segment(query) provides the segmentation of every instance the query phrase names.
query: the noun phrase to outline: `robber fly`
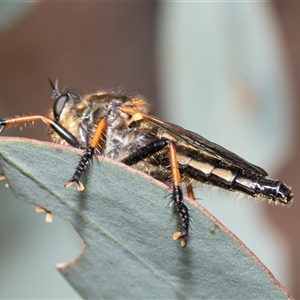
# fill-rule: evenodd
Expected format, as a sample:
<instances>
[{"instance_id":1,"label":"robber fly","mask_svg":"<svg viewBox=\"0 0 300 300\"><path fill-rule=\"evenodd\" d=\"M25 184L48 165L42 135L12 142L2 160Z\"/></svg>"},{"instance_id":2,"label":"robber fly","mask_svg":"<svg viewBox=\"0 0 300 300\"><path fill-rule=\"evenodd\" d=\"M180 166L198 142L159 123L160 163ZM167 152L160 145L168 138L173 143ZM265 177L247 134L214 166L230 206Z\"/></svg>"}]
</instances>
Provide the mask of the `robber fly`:
<instances>
[{"instance_id":1,"label":"robber fly","mask_svg":"<svg viewBox=\"0 0 300 300\"><path fill-rule=\"evenodd\" d=\"M188 209L183 202L182 183L186 185L189 196L194 199L193 192L193 185L197 182L208 184L232 191L237 191L253 197L266 199L270 202L287 206L293 202L293 195L289 187L280 181L269 179L266 172L261 168L250 163L233 153L207 140L201 136L170 123L161 120L149 114L151 105L140 95L123 92L103 91L82 96L66 89L59 91L57 81L53 84L50 80L53 91L54 104L53 108L48 116L38 115L26 115L0 119L0 126L10 127L19 124L41 120L49 127L49 134L53 142L70 145L83 150L82 156L72 177L64 186L68 187L75 183L80 192L85 188L80 179L96 153L124 163L148 174L172 186L172 199L181 219L181 229L173 234L173 240L180 240L182 247L186 246L189 232L190 217Z\"/></svg>"}]
</instances>

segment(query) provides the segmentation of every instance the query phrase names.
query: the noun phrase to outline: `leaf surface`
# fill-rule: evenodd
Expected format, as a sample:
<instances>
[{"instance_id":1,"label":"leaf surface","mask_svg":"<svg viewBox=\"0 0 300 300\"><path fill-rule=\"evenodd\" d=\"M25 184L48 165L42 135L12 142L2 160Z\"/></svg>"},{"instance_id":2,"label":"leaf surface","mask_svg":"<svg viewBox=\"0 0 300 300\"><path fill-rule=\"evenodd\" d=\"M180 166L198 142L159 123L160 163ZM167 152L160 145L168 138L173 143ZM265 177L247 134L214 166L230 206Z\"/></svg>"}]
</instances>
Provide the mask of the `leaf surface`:
<instances>
[{"instance_id":1,"label":"leaf surface","mask_svg":"<svg viewBox=\"0 0 300 300\"><path fill-rule=\"evenodd\" d=\"M75 186L65 189L63 184L70 179L79 160L80 151L71 147L25 139L0 137L0 161L11 188L19 199L43 207L70 222L85 242L85 247L79 257L63 265L59 265L58 269L81 295L87 299L125 298L154 299L198 299L202 298L227 299L245 298L252 299L287 299L291 297L266 268L237 238L195 201L185 200L192 217L192 227L186 248L181 248L179 241L172 241L172 233L178 230L179 220L175 211L170 205L170 194L166 186L150 177L124 165L104 158L94 159L93 163L84 178L85 190L79 193Z\"/></svg>"}]
</instances>

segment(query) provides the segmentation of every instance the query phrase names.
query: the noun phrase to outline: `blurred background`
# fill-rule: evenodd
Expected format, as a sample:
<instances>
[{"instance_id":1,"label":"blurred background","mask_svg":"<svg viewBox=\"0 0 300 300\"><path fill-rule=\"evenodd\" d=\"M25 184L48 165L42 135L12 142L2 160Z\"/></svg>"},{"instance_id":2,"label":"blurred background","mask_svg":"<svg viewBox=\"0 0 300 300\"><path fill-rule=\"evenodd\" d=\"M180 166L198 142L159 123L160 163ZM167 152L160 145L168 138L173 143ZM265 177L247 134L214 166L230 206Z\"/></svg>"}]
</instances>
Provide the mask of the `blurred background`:
<instances>
[{"instance_id":1,"label":"blurred background","mask_svg":"<svg viewBox=\"0 0 300 300\"><path fill-rule=\"evenodd\" d=\"M249 161L266 169L272 178L278 178L294 188L295 202L289 209L245 200L227 199L217 192L211 192L208 198L196 190L199 201L246 244L296 298L300 298L300 287L298 283L300 276L300 243L298 238L299 188L298 120L300 89L300 3L290 2L230 2L226 3L188 2L72 2L50 3L52 2L0 2L0 113L2 117L28 112L46 114L53 104L51 88L47 80L59 78L60 87L69 86L81 93L90 93L102 88L123 87L130 91L137 91L146 96L154 107L153 114L196 132L236 153ZM69 224L55 217L53 224L44 223L44 215L35 214L33 207L15 199L10 190L0 183L0 298L73 298L81 298L56 270L54 265L74 258L80 253L82 242ZM26 132L6 131L1 134L31 137L41 140L48 140L44 124L39 124Z\"/></svg>"}]
</instances>

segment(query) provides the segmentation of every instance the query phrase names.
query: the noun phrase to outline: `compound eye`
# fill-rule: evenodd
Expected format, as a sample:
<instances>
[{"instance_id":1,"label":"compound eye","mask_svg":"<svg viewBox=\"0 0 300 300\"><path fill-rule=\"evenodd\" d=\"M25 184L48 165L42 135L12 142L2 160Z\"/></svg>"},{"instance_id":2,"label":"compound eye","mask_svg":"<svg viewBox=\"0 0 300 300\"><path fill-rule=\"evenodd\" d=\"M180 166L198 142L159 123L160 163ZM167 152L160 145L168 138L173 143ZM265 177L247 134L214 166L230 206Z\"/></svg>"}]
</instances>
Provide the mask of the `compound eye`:
<instances>
[{"instance_id":1,"label":"compound eye","mask_svg":"<svg viewBox=\"0 0 300 300\"><path fill-rule=\"evenodd\" d=\"M56 99L53 107L53 111L55 119L56 120L58 121L65 105L65 104L69 99L69 98L68 94L62 94Z\"/></svg>"}]
</instances>

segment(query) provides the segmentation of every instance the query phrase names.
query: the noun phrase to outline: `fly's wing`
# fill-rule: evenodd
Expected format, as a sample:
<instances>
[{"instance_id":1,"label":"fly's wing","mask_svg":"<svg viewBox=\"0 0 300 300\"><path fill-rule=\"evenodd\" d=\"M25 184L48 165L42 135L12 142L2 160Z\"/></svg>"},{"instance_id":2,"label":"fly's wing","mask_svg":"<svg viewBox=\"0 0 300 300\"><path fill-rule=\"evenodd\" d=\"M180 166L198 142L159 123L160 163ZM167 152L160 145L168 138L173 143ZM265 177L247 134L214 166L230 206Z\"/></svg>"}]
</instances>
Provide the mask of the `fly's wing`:
<instances>
[{"instance_id":1,"label":"fly's wing","mask_svg":"<svg viewBox=\"0 0 300 300\"><path fill-rule=\"evenodd\" d=\"M168 132L178 140L182 140L192 145L196 148L201 150L206 151L215 156L223 160L229 161L231 163L241 167L247 170L262 176L267 176L268 174L266 171L259 167L248 162L242 158L226 149L212 142L193 132L186 130L181 127L174 124L163 121L157 118L147 114L141 113L143 119L159 127L159 128Z\"/></svg>"}]
</instances>

